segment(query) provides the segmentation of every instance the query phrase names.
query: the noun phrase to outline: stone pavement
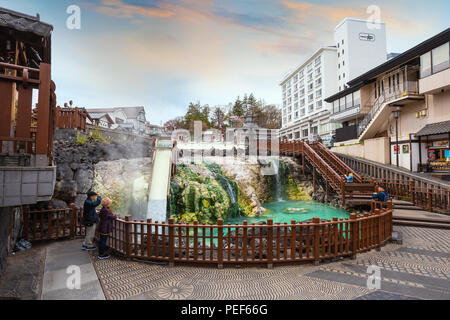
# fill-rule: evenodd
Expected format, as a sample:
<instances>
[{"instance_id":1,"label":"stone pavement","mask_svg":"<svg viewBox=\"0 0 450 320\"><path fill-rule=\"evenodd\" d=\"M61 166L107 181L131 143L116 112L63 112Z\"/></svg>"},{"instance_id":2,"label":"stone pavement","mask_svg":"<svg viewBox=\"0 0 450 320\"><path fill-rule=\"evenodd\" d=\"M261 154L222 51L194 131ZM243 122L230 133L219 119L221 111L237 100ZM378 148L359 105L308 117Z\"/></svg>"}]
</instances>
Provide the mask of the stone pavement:
<instances>
[{"instance_id":1,"label":"stone pavement","mask_svg":"<svg viewBox=\"0 0 450 320\"><path fill-rule=\"evenodd\" d=\"M15 253L10 255L8 259L6 270L0 277L0 299L10 299L33 300L39 299L41 294L46 252L46 244L44 243L34 245L30 250Z\"/></svg>"},{"instance_id":2,"label":"stone pavement","mask_svg":"<svg viewBox=\"0 0 450 320\"><path fill-rule=\"evenodd\" d=\"M42 300L104 300L105 298L101 286L94 268L91 262L90 253L81 250L81 246L82 240L77 240L63 241L51 243L47 248L46 253L45 268L42 289ZM67 282L72 273L68 273L68 267L75 266L79 267L81 278L80 289L68 289Z\"/></svg>"},{"instance_id":3,"label":"stone pavement","mask_svg":"<svg viewBox=\"0 0 450 320\"><path fill-rule=\"evenodd\" d=\"M277 266L272 270L262 267L253 267L239 268L229 267L222 270L212 267L178 265L172 268L162 264L128 261L117 258L102 261L92 258L107 299L204 299L208 300L225 299L348 299L368 300L377 299L450 299L450 230L395 226L394 230L403 233L403 245L389 244L379 252L374 250L357 256L357 260L343 259L337 262L325 263L316 267L311 264L288 266ZM381 290L369 290L366 284L368 276L366 268L370 265L377 265L381 271Z\"/></svg>"}]
</instances>

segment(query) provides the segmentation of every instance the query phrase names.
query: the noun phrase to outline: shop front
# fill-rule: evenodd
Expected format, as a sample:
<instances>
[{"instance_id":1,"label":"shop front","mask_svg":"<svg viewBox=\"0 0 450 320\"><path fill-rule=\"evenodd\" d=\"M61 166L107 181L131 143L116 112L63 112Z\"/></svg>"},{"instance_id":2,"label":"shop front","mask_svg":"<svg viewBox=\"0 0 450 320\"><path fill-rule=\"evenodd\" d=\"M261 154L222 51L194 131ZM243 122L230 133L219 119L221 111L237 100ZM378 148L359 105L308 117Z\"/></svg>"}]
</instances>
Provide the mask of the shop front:
<instances>
[{"instance_id":1,"label":"shop front","mask_svg":"<svg viewBox=\"0 0 450 320\"><path fill-rule=\"evenodd\" d=\"M419 139L419 150L425 151L425 157L421 156L418 158L422 160L419 166L419 171L433 172L438 173L450 173L450 121L444 122L426 125L423 129L419 131L416 135ZM427 161L423 161L424 157Z\"/></svg>"}]
</instances>

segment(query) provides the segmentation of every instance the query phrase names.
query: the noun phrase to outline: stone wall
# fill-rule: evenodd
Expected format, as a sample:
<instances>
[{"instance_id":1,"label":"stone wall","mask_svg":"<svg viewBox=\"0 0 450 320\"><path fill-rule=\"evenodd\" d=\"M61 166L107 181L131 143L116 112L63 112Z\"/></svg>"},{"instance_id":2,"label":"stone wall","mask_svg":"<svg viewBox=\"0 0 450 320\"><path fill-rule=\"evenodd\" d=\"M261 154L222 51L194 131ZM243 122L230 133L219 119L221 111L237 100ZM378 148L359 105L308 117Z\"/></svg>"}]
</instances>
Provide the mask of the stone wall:
<instances>
[{"instance_id":1,"label":"stone wall","mask_svg":"<svg viewBox=\"0 0 450 320\"><path fill-rule=\"evenodd\" d=\"M95 165L102 161L111 161L123 159L127 159L146 158L151 156L151 140L125 144L114 141L106 143L102 142L87 141L81 144L76 142L77 138L77 134L75 130L69 129L59 129L56 133L54 144L54 157L57 168L56 184L55 189L54 198L50 204L54 207L63 207L73 202L78 206L81 206L86 198L86 193L93 189L94 179Z\"/></svg>"},{"instance_id":2,"label":"stone wall","mask_svg":"<svg viewBox=\"0 0 450 320\"><path fill-rule=\"evenodd\" d=\"M10 220L9 212L10 208L0 208L0 276L5 269L6 267L6 262L9 250L9 218Z\"/></svg>"}]
</instances>

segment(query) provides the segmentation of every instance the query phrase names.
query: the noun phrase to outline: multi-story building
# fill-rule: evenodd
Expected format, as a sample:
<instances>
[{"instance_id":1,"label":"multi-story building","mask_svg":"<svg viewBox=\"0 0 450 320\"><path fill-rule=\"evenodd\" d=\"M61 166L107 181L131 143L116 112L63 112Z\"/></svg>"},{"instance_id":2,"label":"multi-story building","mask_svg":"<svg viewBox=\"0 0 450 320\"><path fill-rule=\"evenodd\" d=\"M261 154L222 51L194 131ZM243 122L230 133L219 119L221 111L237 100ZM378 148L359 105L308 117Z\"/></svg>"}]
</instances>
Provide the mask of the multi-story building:
<instances>
[{"instance_id":1,"label":"multi-story building","mask_svg":"<svg viewBox=\"0 0 450 320\"><path fill-rule=\"evenodd\" d=\"M333 117L343 118L341 114L347 114L348 119L347 123L354 122L336 131L337 147L334 151L375 161L385 164L392 164L413 171L419 171L425 168L432 171L450 171L450 53L449 48L450 28L377 66L348 82L349 87L325 99L329 103L333 104Z\"/></svg>"},{"instance_id":2,"label":"multi-story building","mask_svg":"<svg viewBox=\"0 0 450 320\"><path fill-rule=\"evenodd\" d=\"M350 80L373 67L387 60L385 27L385 23L353 18L345 18L335 29L334 33L335 45L321 48L295 70L287 75L280 84L282 88L282 128L280 132L282 138L290 140L306 139L311 136L315 138L319 137L328 145L335 131L343 125L341 120L332 117L332 105L323 99L328 96L344 89ZM359 96L355 96L355 102L359 100ZM359 110L355 108L354 112L359 114Z\"/></svg>"},{"instance_id":3,"label":"multi-story building","mask_svg":"<svg viewBox=\"0 0 450 320\"><path fill-rule=\"evenodd\" d=\"M318 50L307 60L292 72L288 74L281 83L283 100L282 105L282 127L280 131L280 136L284 139L292 140L307 139L311 134L320 136L323 140L327 140L333 130L328 121L330 113L330 104L324 102L323 98L337 91L336 65L337 61L336 48L332 47L323 47Z\"/></svg>"},{"instance_id":4,"label":"multi-story building","mask_svg":"<svg viewBox=\"0 0 450 320\"><path fill-rule=\"evenodd\" d=\"M141 107L126 107L106 108L102 108L88 109L89 114L100 114L104 115L106 114L115 122L110 126L113 130L119 127L124 130L143 135L146 134L146 115L144 107L140 106Z\"/></svg>"}]
</instances>

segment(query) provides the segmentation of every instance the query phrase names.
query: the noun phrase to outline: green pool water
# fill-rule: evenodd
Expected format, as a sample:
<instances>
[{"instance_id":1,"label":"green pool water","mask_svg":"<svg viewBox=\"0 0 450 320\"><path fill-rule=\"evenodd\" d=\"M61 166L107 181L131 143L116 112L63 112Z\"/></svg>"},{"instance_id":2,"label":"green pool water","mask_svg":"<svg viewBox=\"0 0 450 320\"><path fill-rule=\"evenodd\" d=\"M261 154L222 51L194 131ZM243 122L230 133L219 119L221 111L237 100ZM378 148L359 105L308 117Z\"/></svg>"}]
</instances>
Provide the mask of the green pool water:
<instances>
[{"instance_id":1,"label":"green pool water","mask_svg":"<svg viewBox=\"0 0 450 320\"><path fill-rule=\"evenodd\" d=\"M279 222L282 223L286 222L289 223L293 220L299 222L311 219L316 216L322 219L331 220L335 217L344 219L350 217L347 211L316 202L312 201L281 201L277 202L266 203L262 206L268 210L260 217L241 217L229 219L226 223L230 222L230 223L235 224L237 223L242 224L245 219L249 223L257 223L263 221L267 221L270 217L275 223ZM290 212L289 209L293 209Z\"/></svg>"}]
</instances>

